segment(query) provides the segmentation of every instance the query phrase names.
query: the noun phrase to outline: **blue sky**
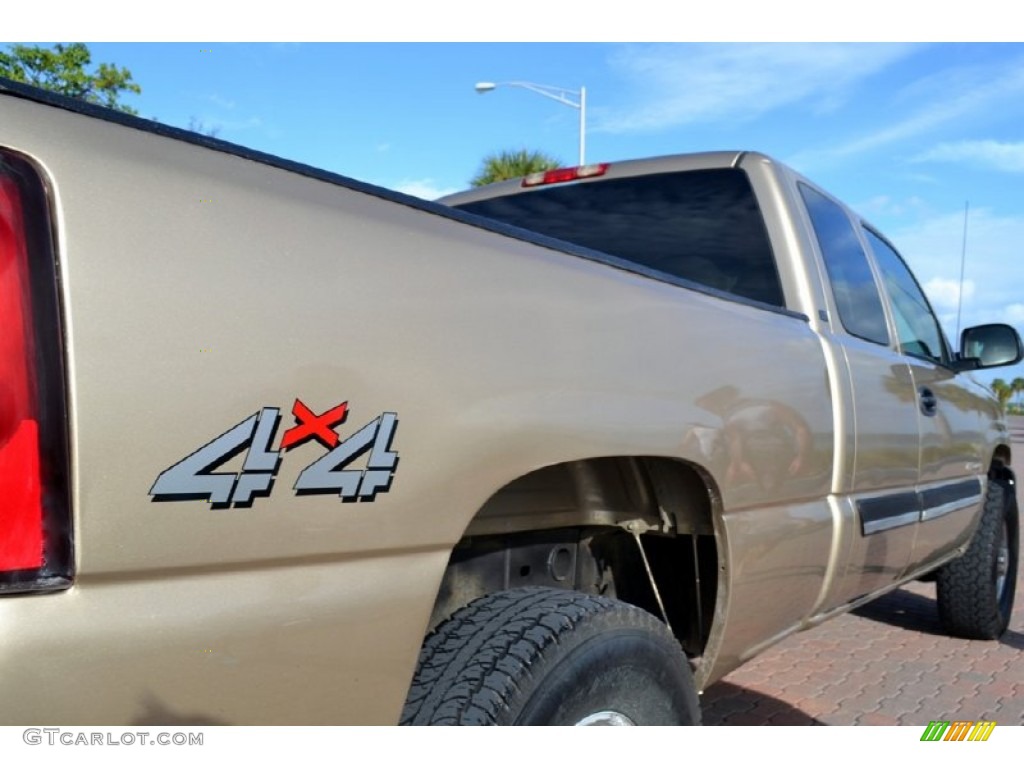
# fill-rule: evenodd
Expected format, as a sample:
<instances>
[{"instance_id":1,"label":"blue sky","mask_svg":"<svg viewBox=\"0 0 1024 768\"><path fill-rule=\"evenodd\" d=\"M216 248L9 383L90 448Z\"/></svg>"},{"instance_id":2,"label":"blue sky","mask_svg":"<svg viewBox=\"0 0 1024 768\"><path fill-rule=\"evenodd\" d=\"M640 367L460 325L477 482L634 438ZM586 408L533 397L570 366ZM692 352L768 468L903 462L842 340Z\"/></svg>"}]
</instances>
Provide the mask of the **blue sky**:
<instances>
[{"instance_id":1,"label":"blue sky","mask_svg":"<svg viewBox=\"0 0 1024 768\"><path fill-rule=\"evenodd\" d=\"M128 100L143 115L185 128L193 118L219 131L219 138L427 198L464 188L488 151L520 148L539 149L574 165L577 156L578 112L523 89L506 87L482 96L473 91L475 81L525 81L588 90L587 160L604 161L710 149L757 149L785 161L854 207L892 239L920 279L952 337L955 330L965 202L970 203L962 325L993 321L1009 322L1024 331L1024 44L672 43L221 43L201 41L193 43L91 43L95 61L128 66L144 92ZM1024 376L1024 365L985 374L982 378Z\"/></svg>"}]
</instances>

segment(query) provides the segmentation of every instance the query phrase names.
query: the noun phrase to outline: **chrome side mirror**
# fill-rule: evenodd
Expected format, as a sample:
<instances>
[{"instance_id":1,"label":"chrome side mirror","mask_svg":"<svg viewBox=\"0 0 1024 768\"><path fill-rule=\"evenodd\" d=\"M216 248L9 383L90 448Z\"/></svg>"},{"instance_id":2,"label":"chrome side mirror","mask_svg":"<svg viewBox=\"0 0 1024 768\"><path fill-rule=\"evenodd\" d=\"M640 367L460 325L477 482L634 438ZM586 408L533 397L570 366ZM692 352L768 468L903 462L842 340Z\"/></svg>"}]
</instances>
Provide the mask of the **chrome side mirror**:
<instances>
[{"instance_id":1,"label":"chrome side mirror","mask_svg":"<svg viewBox=\"0 0 1024 768\"><path fill-rule=\"evenodd\" d=\"M965 369L979 369L1012 365L1024 359L1024 346L1018 333L1013 327L1005 324L987 324L968 328L962 332L958 368Z\"/></svg>"}]
</instances>

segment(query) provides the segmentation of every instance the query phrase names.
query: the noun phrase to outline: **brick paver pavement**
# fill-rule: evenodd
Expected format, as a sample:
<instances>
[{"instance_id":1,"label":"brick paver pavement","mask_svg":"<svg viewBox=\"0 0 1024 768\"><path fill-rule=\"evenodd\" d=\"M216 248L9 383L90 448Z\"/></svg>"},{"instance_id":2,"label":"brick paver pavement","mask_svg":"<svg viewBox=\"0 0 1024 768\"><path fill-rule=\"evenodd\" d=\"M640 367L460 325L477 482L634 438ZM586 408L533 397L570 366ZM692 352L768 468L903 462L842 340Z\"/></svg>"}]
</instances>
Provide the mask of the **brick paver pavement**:
<instances>
[{"instance_id":1,"label":"brick paver pavement","mask_svg":"<svg viewBox=\"0 0 1024 768\"><path fill-rule=\"evenodd\" d=\"M913 583L855 611L788 638L707 689L702 697L704 725L919 725L923 728L931 720L993 720L1002 725L1024 725L1024 569L1018 572L1016 606L1009 629L999 642L971 641L945 636L938 621L934 583ZM1024 479L1024 419L1011 421L1015 440L1014 469Z\"/></svg>"}]
</instances>

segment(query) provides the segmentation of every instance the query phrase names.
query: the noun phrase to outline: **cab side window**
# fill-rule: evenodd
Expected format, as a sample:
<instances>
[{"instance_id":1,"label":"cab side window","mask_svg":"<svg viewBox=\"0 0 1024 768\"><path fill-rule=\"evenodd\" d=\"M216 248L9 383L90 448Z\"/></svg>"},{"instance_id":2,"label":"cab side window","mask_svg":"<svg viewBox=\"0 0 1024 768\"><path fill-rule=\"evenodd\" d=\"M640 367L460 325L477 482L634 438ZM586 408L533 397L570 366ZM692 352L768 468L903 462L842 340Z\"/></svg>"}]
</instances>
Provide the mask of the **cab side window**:
<instances>
[{"instance_id":1,"label":"cab side window","mask_svg":"<svg viewBox=\"0 0 1024 768\"><path fill-rule=\"evenodd\" d=\"M874 276L853 224L842 207L810 187L800 183L799 188L808 212L823 257L842 326L852 335L883 345L888 345L889 339L884 309Z\"/></svg>"},{"instance_id":2,"label":"cab side window","mask_svg":"<svg viewBox=\"0 0 1024 768\"><path fill-rule=\"evenodd\" d=\"M888 243L875 233L865 228L865 235L874 254L883 277L883 284L890 301L895 321L900 349L905 354L947 365L950 359L948 347L940 325L920 287L900 256Z\"/></svg>"}]
</instances>

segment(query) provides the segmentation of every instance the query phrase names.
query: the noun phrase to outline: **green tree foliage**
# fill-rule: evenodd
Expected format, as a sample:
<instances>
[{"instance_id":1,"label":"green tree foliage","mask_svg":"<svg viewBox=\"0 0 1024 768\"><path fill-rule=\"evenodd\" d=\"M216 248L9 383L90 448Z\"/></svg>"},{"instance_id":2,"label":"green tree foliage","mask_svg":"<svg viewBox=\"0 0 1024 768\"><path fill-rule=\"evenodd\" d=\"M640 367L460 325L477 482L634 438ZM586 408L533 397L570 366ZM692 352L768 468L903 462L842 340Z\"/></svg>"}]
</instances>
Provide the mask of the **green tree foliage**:
<instances>
[{"instance_id":1,"label":"green tree foliage","mask_svg":"<svg viewBox=\"0 0 1024 768\"><path fill-rule=\"evenodd\" d=\"M516 151L504 151L491 154L485 157L481 165L481 169L471 181L471 185L476 187L504 180L519 178L530 174L558 168L563 164L557 159L538 151L530 151L523 149Z\"/></svg>"},{"instance_id":2,"label":"green tree foliage","mask_svg":"<svg viewBox=\"0 0 1024 768\"><path fill-rule=\"evenodd\" d=\"M130 70L107 63L101 63L92 72L88 69L91 63L91 53L84 43L66 44L57 44L51 49L38 46L10 45L7 51L0 51L0 76L25 83L131 114L137 114L136 110L122 103L119 98L125 93L141 94L141 87L133 81Z\"/></svg>"},{"instance_id":3,"label":"green tree foliage","mask_svg":"<svg viewBox=\"0 0 1024 768\"><path fill-rule=\"evenodd\" d=\"M996 378L991 383L990 388L996 396L1000 404L1004 409L1014 393L1013 387L1001 378Z\"/></svg>"},{"instance_id":4,"label":"green tree foliage","mask_svg":"<svg viewBox=\"0 0 1024 768\"><path fill-rule=\"evenodd\" d=\"M188 130L193 132L202 134L214 138L218 136L220 132L220 127L214 126L208 126L201 120L192 115L189 121Z\"/></svg>"},{"instance_id":5,"label":"green tree foliage","mask_svg":"<svg viewBox=\"0 0 1024 768\"><path fill-rule=\"evenodd\" d=\"M1024 377L1016 377L1009 385L1012 393L1016 395L1016 404L1012 411L1018 414L1024 413L1024 403L1021 402L1024 400Z\"/></svg>"}]
</instances>

